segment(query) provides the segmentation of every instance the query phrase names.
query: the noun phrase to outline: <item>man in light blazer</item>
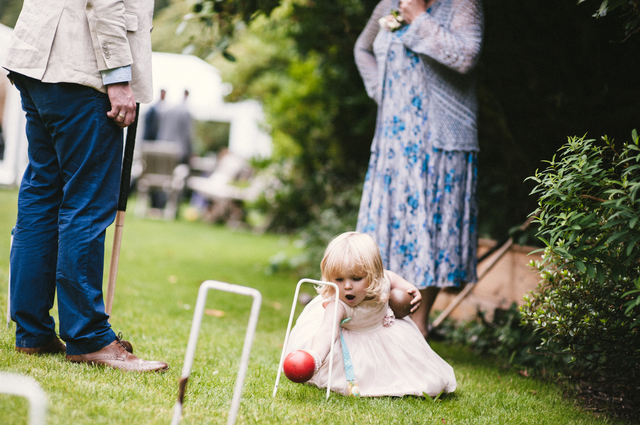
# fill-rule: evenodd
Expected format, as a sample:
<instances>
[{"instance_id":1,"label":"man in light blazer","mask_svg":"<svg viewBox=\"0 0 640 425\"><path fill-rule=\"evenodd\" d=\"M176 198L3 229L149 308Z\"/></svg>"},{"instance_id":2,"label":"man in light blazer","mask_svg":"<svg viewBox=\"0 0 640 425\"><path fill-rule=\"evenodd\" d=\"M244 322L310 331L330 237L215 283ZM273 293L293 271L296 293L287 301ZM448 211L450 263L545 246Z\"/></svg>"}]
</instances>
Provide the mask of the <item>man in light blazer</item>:
<instances>
[{"instance_id":1,"label":"man in light blazer","mask_svg":"<svg viewBox=\"0 0 640 425\"><path fill-rule=\"evenodd\" d=\"M66 353L67 361L104 365L128 371L161 371L169 368L165 362L142 360L130 353L111 329L104 306L102 289L105 231L115 218L123 148L123 129L135 120L136 102L148 102L152 99L150 33L152 26L153 0L24 0L23 8L16 24L3 66L9 71L9 78L20 91L27 122L29 163L21 183L18 201L18 214L11 253L11 317L16 323L16 351L28 354ZM50 314L57 288L60 336L68 345L63 344L55 333L55 321Z\"/></svg>"}]
</instances>

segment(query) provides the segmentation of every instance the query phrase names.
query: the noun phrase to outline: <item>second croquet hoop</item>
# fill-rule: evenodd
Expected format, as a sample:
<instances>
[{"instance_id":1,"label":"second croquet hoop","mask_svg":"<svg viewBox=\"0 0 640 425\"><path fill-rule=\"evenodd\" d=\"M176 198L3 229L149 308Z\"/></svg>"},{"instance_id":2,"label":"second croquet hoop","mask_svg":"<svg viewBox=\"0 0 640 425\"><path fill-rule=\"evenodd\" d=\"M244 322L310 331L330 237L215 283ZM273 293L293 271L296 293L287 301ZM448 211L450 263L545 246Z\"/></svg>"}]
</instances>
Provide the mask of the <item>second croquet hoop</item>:
<instances>
[{"instance_id":1,"label":"second croquet hoop","mask_svg":"<svg viewBox=\"0 0 640 425\"><path fill-rule=\"evenodd\" d=\"M273 397L276 396L277 391L285 358L286 349L287 347L292 325L300 289L300 286L304 283L310 283L323 286L326 285L333 287L336 295L336 301L339 297L339 291L338 287L335 283L308 279L301 279L297 284L291 311L280 360L273 392ZM329 370L326 399L328 400L330 395L333 363L333 354L336 337L337 313L337 303L334 309L334 316L332 332L331 346L329 356Z\"/></svg>"},{"instance_id":2,"label":"second croquet hoop","mask_svg":"<svg viewBox=\"0 0 640 425\"><path fill-rule=\"evenodd\" d=\"M128 126L123 158L120 183L117 212L115 220L114 239L109 271L105 308L105 312L111 317L113 302L115 294L115 287L117 276L122 236L131 179L131 173L139 113L139 104L136 104L136 116L134 122Z\"/></svg>"},{"instance_id":3,"label":"second croquet hoop","mask_svg":"<svg viewBox=\"0 0 640 425\"><path fill-rule=\"evenodd\" d=\"M249 361L252 343L254 338L262 299L261 293L256 289L212 280L208 280L201 284L196 302L196 306L188 343L181 377L179 383L179 390L178 399L175 404L172 425L180 424L187 384L193 364L198 337L205 309L205 305L208 291L212 289L244 295L253 297L252 307L246 333L237 377L227 423L229 425L235 424Z\"/></svg>"},{"instance_id":4,"label":"second croquet hoop","mask_svg":"<svg viewBox=\"0 0 640 425\"><path fill-rule=\"evenodd\" d=\"M0 372L0 393L14 396L18 396L26 398L29 404L28 417L28 425L43 425L47 423L48 398L46 394L36 380L28 376L9 372Z\"/></svg>"}]
</instances>

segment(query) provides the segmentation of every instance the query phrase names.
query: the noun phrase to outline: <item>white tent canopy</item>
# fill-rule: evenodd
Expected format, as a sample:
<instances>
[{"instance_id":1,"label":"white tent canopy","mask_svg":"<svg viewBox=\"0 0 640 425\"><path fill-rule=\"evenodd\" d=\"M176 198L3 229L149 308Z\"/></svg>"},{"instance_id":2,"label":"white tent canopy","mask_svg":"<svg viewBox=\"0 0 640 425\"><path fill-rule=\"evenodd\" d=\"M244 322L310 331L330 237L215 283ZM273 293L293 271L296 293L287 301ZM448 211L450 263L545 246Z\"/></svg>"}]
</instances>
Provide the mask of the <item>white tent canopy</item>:
<instances>
[{"instance_id":1,"label":"white tent canopy","mask_svg":"<svg viewBox=\"0 0 640 425\"><path fill-rule=\"evenodd\" d=\"M166 101L169 105L181 102L185 90L189 91L188 105L193 117L198 120L228 122L230 126L229 151L246 158L271 156L271 138L263 129L264 116L260 103L255 101L246 101L235 103L224 103L223 98L230 90L230 85L223 83L217 68L194 56L155 52L152 57L153 65L153 80L155 93L157 97L161 88L167 91ZM19 93L8 81L5 70L0 67L0 97L4 89L6 93L2 124L4 143L4 159L0 160L0 185L15 185L19 183L27 163L27 141L25 133L25 117L21 107ZM0 64L4 62L5 50L11 36L12 29L0 24ZM150 105L141 105L141 116L145 113ZM142 124L138 132L139 138L143 133Z\"/></svg>"},{"instance_id":2,"label":"white tent canopy","mask_svg":"<svg viewBox=\"0 0 640 425\"><path fill-rule=\"evenodd\" d=\"M167 104L175 104L182 101L184 90L189 90L189 105L194 118L202 120L210 119L208 115L211 109L218 108L223 105L223 96L228 94L228 85L224 85L217 69L196 56L188 55L154 52L152 56L153 76L153 83L156 99L161 89L167 90L166 99Z\"/></svg>"},{"instance_id":3,"label":"white tent canopy","mask_svg":"<svg viewBox=\"0 0 640 425\"><path fill-rule=\"evenodd\" d=\"M258 101L246 101L234 103L225 103L222 98L231 91L230 85L223 82L217 69L200 58L189 55L154 52L152 57L153 65L153 80L156 99L161 89L167 90L166 99L168 106L182 102L184 90L189 90L188 106L190 111L195 119L206 121L230 122L229 150L245 158L260 157L269 157L271 153L271 137L262 129L264 118L262 107ZM141 110L141 116L145 113L149 105L142 105Z\"/></svg>"}]
</instances>

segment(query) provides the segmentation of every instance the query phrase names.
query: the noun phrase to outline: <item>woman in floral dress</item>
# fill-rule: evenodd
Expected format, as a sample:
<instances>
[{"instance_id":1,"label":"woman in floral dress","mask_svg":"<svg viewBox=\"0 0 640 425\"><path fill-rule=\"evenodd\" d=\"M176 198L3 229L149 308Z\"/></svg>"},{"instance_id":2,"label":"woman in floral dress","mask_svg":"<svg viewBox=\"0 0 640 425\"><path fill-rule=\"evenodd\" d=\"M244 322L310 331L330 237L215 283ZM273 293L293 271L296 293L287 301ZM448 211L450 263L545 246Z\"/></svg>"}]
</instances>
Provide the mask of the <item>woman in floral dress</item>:
<instances>
[{"instance_id":1,"label":"woman in floral dress","mask_svg":"<svg viewBox=\"0 0 640 425\"><path fill-rule=\"evenodd\" d=\"M419 288L423 296L421 307L412 317L425 337L428 331L429 312L441 287L456 287L476 281L477 223L477 102L474 71L482 45L483 23L482 8L479 0L381 0L355 45L355 59L368 93L378 104L377 124L358 219L357 230L372 236L380 248L385 265Z\"/></svg>"}]
</instances>

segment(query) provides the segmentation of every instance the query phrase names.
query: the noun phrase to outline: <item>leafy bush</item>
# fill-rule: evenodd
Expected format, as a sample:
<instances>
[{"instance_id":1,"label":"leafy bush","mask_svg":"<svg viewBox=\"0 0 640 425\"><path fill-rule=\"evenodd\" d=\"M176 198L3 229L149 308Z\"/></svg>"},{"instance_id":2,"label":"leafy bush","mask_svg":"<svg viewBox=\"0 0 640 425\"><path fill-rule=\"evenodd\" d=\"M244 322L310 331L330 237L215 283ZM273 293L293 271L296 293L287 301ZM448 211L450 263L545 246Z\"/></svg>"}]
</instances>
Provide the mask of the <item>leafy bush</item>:
<instances>
[{"instance_id":1,"label":"leafy bush","mask_svg":"<svg viewBox=\"0 0 640 425\"><path fill-rule=\"evenodd\" d=\"M564 373L569 377L587 382L620 400L640 402L640 367L638 363L640 356L640 310L634 297L640 287L640 198L640 152L638 133L634 130L632 134L633 142L617 146L605 136L601 145L587 139L574 137L562 148L560 157L551 160L547 169L532 176L537 185L533 192L539 196L537 219L540 225L539 236L546 246L542 260L536 264L542 275L539 291L531 294L522 308L523 322L547 333L548 337L541 340L540 349L550 353L567 353L572 357Z\"/></svg>"},{"instance_id":2,"label":"leafy bush","mask_svg":"<svg viewBox=\"0 0 640 425\"><path fill-rule=\"evenodd\" d=\"M473 321L458 323L452 320L445 320L439 328L434 329L434 338L440 338L446 341L471 347L478 354L495 356L509 366L521 368L521 372L527 376L551 377L557 372L561 371L568 360L567 356L557 356L536 351L545 336L545 332L536 332L534 326L522 323L522 317L517 304L513 303L508 310L496 310L493 321L488 321L484 312L478 310L478 319Z\"/></svg>"}]
</instances>

